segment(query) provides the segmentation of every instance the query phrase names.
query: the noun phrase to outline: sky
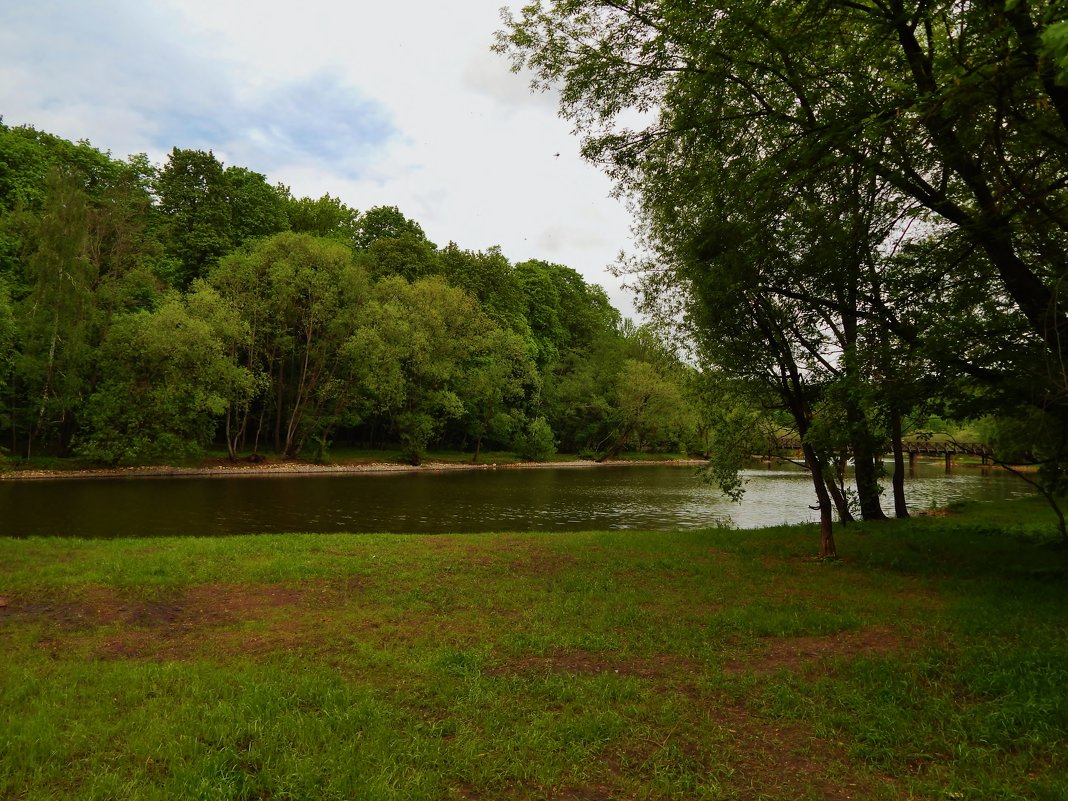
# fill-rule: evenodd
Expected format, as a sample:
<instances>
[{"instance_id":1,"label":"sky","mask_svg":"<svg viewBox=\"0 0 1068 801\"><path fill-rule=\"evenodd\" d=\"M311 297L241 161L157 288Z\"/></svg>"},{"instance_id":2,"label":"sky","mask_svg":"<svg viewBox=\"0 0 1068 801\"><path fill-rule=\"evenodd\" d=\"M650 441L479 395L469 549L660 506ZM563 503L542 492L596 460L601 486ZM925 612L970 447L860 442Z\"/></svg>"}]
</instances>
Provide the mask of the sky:
<instances>
[{"instance_id":1,"label":"sky","mask_svg":"<svg viewBox=\"0 0 1068 801\"><path fill-rule=\"evenodd\" d=\"M71 140L85 140L119 158L142 152L161 165L172 147L210 150L227 166L242 166L288 186L294 195L316 198L328 193L359 210L391 204L419 223L432 241L478 251L497 244L512 262L535 258L567 265L602 287L625 316L634 316L631 294L607 270L621 250L631 251L631 220L604 173L582 160L570 124L558 118L554 94L530 93L528 78L511 73L508 60L489 51L505 0L399 0L395 2L304 0L300 3L259 0L8 0L0 4L0 114L8 126L27 124Z\"/></svg>"}]
</instances>

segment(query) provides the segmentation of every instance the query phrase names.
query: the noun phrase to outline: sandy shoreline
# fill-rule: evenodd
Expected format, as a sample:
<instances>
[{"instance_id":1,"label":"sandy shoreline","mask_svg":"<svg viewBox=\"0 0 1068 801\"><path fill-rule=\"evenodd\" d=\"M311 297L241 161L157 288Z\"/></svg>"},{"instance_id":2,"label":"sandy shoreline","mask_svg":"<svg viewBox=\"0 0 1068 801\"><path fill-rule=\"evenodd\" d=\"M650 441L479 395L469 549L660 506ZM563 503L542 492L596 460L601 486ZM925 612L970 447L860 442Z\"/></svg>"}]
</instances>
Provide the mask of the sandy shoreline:
<instances>
[{"instance_id":1,"label":"sandy shoreline","mask_svg":"<svg viewBox=\"0 0 1068 801\"><path fill-rule=\"evenodd\" d=\"M254 477L290 475L381 473L411 473L453 471L560 468L592 468L614 466L698 466L705 463L701 460L680 459L657 461L614 461L602 463L587 460L571 461L525 462L502 464L486 463L426 462L419 466L384 462L363 462L328 464L313 464L295 461L283 461L255 463L244 462L224 463L198 467L146 466L65 470L14 470L0 474L0 481L160 477Z\"/></svg>"}]
</instances>

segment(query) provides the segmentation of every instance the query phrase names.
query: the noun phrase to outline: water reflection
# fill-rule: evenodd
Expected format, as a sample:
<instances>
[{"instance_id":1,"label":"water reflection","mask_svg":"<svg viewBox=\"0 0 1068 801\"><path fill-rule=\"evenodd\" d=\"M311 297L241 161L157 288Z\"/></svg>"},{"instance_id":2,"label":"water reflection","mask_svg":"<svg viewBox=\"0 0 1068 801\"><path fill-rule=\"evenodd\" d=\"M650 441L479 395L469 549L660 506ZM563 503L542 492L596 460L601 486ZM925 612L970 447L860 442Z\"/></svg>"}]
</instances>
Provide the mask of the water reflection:
<instances>
[{"instance_id":1,"label":"water reflection","mask_svg":"<svg viewBox=\"0 0 1068 801\"><path fill-rule=\"evenodd\" d=\"M725 526L744 528L817 520L808 474L793 467L745 470L746 494L741 504L734 504L699 479L692 467L611 466L594 468L561 468L338 475L124 479L0 482L0 535L56 535L99 537L236 534L296 531L414 532L617 529L669 530ZM1023 482L1000 471L963 470L946 476L941 465L921 464L906 486L911 510L943 506L957 500L1002 498L1031 492Z\"/></svg>"}]
</instances>

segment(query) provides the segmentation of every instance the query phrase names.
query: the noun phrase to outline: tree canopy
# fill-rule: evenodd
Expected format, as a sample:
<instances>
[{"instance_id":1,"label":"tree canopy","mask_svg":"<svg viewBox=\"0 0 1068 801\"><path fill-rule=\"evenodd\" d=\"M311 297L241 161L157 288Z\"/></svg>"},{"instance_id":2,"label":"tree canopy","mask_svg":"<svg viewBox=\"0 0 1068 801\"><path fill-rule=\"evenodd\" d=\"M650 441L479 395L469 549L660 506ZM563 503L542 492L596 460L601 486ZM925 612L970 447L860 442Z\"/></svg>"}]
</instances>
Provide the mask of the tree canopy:
<instances>
[{"instance_id":1,"label":"tree canopy","mask_svg":"<svg viewBox=\"0 0 1068 801\"><path fill-rule=\"evenodd\" d=\"M640 434L607 438L620 427L628 401L617 389L645 358L602 291L568 266L535 261L513 264L497 246L478 251L430 242L419 223L389 204L358 211L336 197L298 198L253 170L222 163L212 152L174 148L161 166L140 155L121 162L83 142L74 144L27 127L0 127L0 452L18 458L50 453L115 464L191 454L222 447L234 459L267 451L326 458L332 444L394 448L416 463L430 447L465 449L475 461L486 448L514 449L531 458L547 458L558 447L601 455L610 445L675 450L693 445L682 436L653 436L648 426L630 427ZM667 397L684 399L686 369L676 357L672 370L656 368ZM571 381L569 373L586 369L597 381ZM575 426L572 405L582 407L582 426Z\"/></svg>"},{"instance_id":2,"label":"tree canopy","mask_svg":"<svg viewBox=\"0 0 1068 801\"><path fill-rule=\"evenodd\" d=\"M860 475L883 431L899 439L903 420L923 396L967 416L1017 415L1023 405L1031 409L1031 437L1046 442L1044 467L1055 484L1064 473L1066 450L1047 444L1068 418L1068 386L1062 369L1068 319L1062 292L1068 224L1068 87L1064 80L1064 2L927 2L923 0L805 0L801 2L639 2L635 0L556 0L505 13L496 48L535 76L534 88L559 90L561 113L576 124L586 158L603 165L639 213L651 258L637 264L647 310L673 325L700 352L703 362L750 387L755 378L775 394L811 453L805 453L827 523L831 501L818 486L839 446L827 432L840 431L858 462L859 502L866 516L881 516L871 480Z\"/></svg>"}]
</instances>

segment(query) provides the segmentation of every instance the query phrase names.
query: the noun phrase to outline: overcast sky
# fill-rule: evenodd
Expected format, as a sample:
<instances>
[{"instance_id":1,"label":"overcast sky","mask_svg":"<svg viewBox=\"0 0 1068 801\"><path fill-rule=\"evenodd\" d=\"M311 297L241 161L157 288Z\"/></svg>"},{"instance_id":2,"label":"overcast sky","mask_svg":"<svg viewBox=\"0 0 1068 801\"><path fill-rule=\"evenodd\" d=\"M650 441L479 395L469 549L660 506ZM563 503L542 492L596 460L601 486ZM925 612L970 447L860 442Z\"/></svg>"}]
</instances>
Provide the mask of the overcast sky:
<instances>
[{"instance_id":1,"label":"overcast sky","mask_svg":"<svg viewBox=\"0 0 1068 801\"><path fill-rule=\"evenodd\" d=\"M305 0L299 3L258 0L10 0L0 3L0 113L7 125L26 124L73 140L84 139L119 158L142 151L161 164L172 147L210 149L227 165L246 166L290 187L295 196L333 195L361 211L375 205L395 205L422 225L431 240L478 251L497 244L513 262L535 257L571 266L606 289L618 309L632 315L631 295L606 270L621 249L630 249L630 220L604 175L578 157L578 140L556 115L555 97L530 93L527 80L510 72L507 60L489 51L505 0L399 0L392 2Z\"/></svg>"}]
</instances>

